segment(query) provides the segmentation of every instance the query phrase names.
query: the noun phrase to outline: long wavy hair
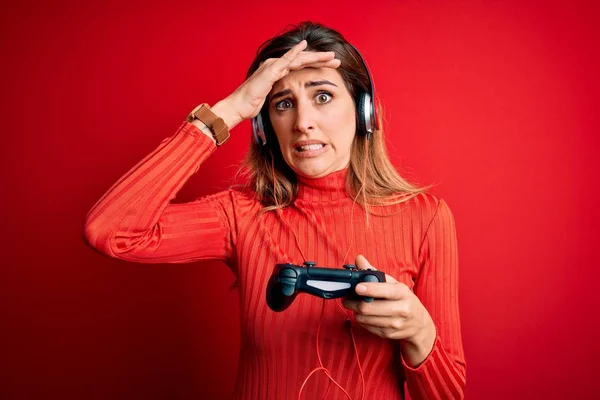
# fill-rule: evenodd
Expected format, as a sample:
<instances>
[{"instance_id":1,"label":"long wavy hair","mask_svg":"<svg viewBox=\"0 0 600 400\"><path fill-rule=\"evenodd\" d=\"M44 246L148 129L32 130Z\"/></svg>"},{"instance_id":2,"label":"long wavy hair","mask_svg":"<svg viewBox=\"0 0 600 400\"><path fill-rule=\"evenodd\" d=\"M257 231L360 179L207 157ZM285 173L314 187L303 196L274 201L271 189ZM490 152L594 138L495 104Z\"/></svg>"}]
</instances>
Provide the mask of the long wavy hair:
<instances>
[{"instance_id":1,"label":"long wavy hair","mask_svg":"<svg viewBox=\"0 0 600 400\"><path fill-rule=\"evenodd\" d=\"M382 111L378 104L378 125L380 129L374 131L371 139L367 139L366 132L356 132L352 145L350 161L346 184L346 192L367 211L367 219L369 206L398 204L406 201L426 191L431 187L417 187L401 177L389 159L386 149L381 119ZM303 22L290 28L285 32L265 42L258 48L256 56L247 73L247 78L253 74L262 62L270 58L279 58L300 41L307 40L308 46L305 51L314 51L319 52L334 51L341 64L337 69L354 100L356 109L359 94L369 90L369 78L359 55L340 33L319 23ZM261 111L267 141L266 145L258 144L252 137L250 146L238 175L245 175L247 183L254 191L263 205L262 212L280 209L292 204L298 192L298 187L296 175L283 158L276 135L270 123L267 100ZM360 126L357 119L357 131Z\"/></svg>"}]
</instances>

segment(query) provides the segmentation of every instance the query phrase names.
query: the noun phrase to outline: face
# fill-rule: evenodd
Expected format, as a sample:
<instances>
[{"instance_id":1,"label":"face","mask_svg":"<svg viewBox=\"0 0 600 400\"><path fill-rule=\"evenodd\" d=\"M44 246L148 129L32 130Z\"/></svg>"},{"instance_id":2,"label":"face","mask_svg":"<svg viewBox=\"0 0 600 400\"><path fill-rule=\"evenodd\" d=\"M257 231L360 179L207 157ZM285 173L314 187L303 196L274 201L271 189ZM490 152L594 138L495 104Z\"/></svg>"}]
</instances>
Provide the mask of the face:
<instances>
[{"instance_id":1,"label":"face","mask_svg":"<svg viewBox=\"0 0 600 400\"><path fill-rule=\"evenodd\" d=\"M286 162L297 174L307 177L321 177L348 167L352 144L356 130L355 107L351 94L347 89L339 72L332 68L305 68L290 73L274 84L269 99L269 110L270 120L279 142L281 151Z\"/></svg>"}]
</instances>

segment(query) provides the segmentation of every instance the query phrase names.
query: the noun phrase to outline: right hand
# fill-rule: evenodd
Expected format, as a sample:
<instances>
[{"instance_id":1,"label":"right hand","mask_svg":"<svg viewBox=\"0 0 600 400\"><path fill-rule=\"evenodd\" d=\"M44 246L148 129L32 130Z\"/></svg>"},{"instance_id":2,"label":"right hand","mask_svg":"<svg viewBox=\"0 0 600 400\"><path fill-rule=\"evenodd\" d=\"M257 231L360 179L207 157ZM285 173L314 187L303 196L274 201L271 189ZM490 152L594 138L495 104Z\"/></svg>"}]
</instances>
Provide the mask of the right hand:
<instances>
[{"instance_id":1,"label":"right hand","mask_svg":"<svg viewBox=\"0 0 600 400\"><path fill-rule=\"evenodd\" d=\"M274 84L292 71L310 67L315 68L325 67L336 68L340 67L341 61L335 58L335 52L322 52L302 51L308 46L305 39L293 47L280 58L272 58L265 60L253 74L229 96L224 100L235 112L239 123L243 120L255 117L260 111L266 99Z\"/></svg>"}]
</instances>

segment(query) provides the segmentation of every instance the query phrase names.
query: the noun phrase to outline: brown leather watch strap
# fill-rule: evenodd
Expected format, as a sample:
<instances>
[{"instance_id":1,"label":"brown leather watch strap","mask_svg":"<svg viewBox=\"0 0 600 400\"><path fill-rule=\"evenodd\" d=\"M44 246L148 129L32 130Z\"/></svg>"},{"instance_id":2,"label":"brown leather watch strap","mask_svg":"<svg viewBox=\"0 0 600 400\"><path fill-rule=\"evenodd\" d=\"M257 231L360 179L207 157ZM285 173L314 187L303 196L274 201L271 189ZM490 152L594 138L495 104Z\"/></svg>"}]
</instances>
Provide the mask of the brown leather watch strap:
<instances>
[{"instance_id":1,"label":"brown leather watch strap","mask_svg":"<svg viewBox=\"0 0 600 400\"><path fill-rule=\"evenodd\" d=\"M229 130L223 119L214 114L205 102L194 109L188 116L187 121L191 122L195 119L199 120L207 126L211 131L215 139L218 146L222 145L230 137Z\"/></svg>"}]
</instances>

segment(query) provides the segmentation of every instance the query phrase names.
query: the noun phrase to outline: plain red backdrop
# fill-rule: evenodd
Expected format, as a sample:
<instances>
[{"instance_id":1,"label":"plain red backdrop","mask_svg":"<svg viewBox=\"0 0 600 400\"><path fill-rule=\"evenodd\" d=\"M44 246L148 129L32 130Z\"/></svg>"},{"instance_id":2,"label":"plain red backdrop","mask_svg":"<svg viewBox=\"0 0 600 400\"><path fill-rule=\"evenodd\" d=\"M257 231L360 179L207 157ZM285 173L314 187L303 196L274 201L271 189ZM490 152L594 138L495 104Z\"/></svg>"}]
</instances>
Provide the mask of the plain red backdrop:
<instances>
[{"instance_id":1,"label":"plain red backdrop","mask_svg":"<svg viewBox=\"0 0 600 400\"><path fill-rule=\"evenodd\" d=\"M440 183L432 192L448 201L456 217L461 266L460 299L464 344L468 365L467 399L584 399L600 396L597 362L600 356L597 289L600 265L593 251L598 247L599 92L598 9L594 2L442 1L387 2L170 2L160 3L104 1L94 5L79 1L2 3L0 34L3 139L2 148L2 273L0 279L0 397L4 399L222 399L230 395L235 378L239 337L237 293L228 289L234 278L225 266L215 262L186 265L136 265L105 258L84 245L80 231L85 214L110 185L176 129L188 111L201 102L214 103L239 86L259 44L293 22L318 20L339 30L360 49L371 67L378 94L386 109L388 144L394 163L410 178L421 183ZM180 193L177 201L185 201L226 188L247 148L251 128L246 121L233 131L231 141L208 160Z\"/></svg>"}]
</instances>

